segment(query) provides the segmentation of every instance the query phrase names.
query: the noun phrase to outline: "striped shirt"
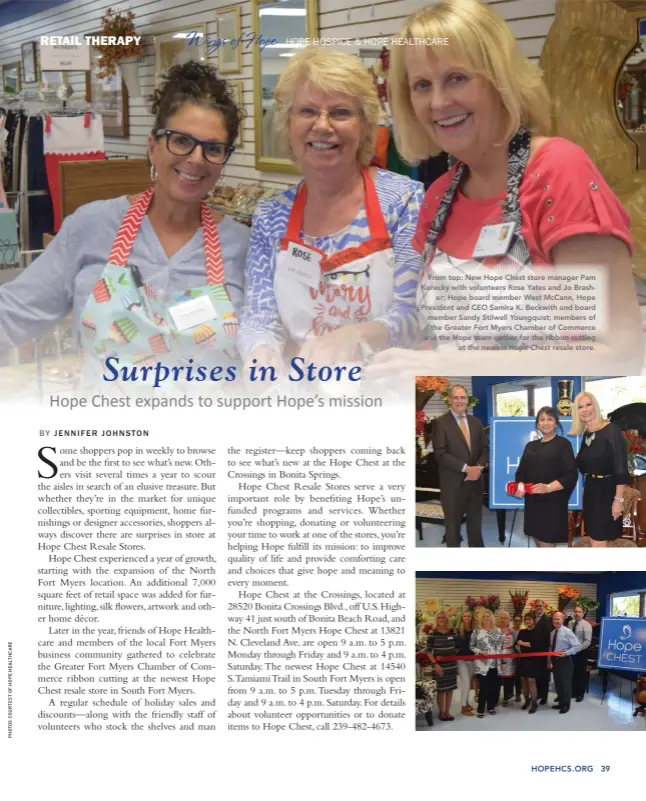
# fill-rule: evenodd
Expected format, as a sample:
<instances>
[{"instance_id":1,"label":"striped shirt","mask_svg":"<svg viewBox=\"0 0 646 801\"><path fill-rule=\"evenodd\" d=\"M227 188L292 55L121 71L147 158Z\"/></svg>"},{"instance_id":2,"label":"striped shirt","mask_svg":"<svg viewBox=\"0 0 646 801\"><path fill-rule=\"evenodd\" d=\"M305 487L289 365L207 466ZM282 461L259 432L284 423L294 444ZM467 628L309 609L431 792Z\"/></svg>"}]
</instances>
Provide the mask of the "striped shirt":
<instances>
[{"instance_id":1,"label":"striped shirt","mask_svg":"<svg viewBox=\"0 0 646 801\"><path fill-rule=\"evenodd\" d=\"M254 217L246 268L245 297L237 346L245 359L256 346L265 345L281 351L290 337L279 317L274 291L274 278L276 267L276 255L280 248L280 239L285 236L290 212L298 189L298 184L277 196L259 204ZM416 227L424 191L422 183L379 168L374 179L376 191L392 245L395 262L393 301L390 311L377 321L383 324L388 332L390 346L410 346L417 339L416 290L421 268L421 258L411 245ZM315 237L303 236L304 243L322 250L328 256L347 248L354 247L370 239L365 207L363 206L354 220L341 230L329 235Z\"/></svg>"}]
</instances>

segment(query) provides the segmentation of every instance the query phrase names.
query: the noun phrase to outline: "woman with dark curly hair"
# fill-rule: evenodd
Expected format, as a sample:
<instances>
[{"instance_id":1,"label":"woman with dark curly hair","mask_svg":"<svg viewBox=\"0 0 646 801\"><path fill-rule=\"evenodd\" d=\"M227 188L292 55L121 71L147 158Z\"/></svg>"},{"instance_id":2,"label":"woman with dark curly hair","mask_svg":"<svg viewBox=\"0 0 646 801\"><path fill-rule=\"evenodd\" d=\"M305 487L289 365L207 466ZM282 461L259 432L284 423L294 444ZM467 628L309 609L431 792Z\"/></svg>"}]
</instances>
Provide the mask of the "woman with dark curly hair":
<instances>
[{"instance_id":1,"label":"woman with dark curly hair","mask_svg":"<svg viewBox=\"0 0 646 801\"><path fill-rule=\"evenodd\" d=\"M224 81L209 67L193 62L173 67L153 95L152 110L155 120L147 143L153 186L140 195L99 201L82 206L66 219L50 247L17 279L0 287L0 348L18 346L41 334L70 312L86 356L85 364L99 378L107 356L119 357L119 367L155 362L174 363L208 355L210 361L235 357L237 314L243 299L243 276L249 235L246 227L209 209L203 200L220 176L238 134L241 116Z\"/></svg>"}]
</instances>

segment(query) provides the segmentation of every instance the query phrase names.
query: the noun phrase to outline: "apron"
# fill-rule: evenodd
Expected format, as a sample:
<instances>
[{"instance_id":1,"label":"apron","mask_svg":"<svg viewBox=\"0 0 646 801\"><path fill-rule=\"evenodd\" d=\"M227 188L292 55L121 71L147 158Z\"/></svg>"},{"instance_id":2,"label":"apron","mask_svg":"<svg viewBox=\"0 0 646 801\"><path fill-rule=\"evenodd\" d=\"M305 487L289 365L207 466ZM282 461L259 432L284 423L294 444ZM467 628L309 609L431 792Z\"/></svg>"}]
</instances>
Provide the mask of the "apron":
<instances>
[{"instance_id":1,"label":"apron","mask_svg":"<svg viewBox=\"0 0 646 801\"><path fill-rule=\"evenodd\" d=\"M480 290L469 291L467 282L450 282L450 276L470 275L485 280L494 274L523 278L534 274L527 245L522 235L522 218L519 196L519 188L529 159L531 133L522 125L509 143L507 193L501 219L494 222L514 224L514 232L506 255L499 259L485 258L457 259L442 251L435 244L442 231L459 187L465 177L466 164L460 163L439 205L428 233L424 252L422 277L418 287L417 304L420 328L427 343L433 342L441 350L498 343L504 347L518 347L520 341L513 322L502 320L496 324L500 331L474 329L475 320L449 320L450 329L446 329L439 313L451 308L457 316L473 317L472 303L481 297ZM487 305L516 306L505 299L509 293L509 280L496 281L496 288L488 291ZM455 159L449 156L449 167L453 166Z\"/></svg>"},{"instance_id":2,"label":"apron","mask_svg":"<svg viewBox=\"0 0 646 801\"><path fill-rule=\"evenodd\" d=\"M201 211L206 267L206 286L175 293L165 301L147 284L137 285L138 267L126 263L153 195L151 187L130 208L123 219L105 268L84 307L81 320L81 338L85 359L85 377L92 375L102 383L103 363L111 355L119 358L118 368L137 366L155 366L159 360L166 366L188 364L188 359L194 359L196 363L229 361L236 357L235 343L238 327L238 320L225 285L224 269L217 226L211 211L203 201Z\"/></svg>"},{"instance_id":3,"label":"apron","mask_svg":"<svg viewBox=\"0 0 646 801\"><path fill-rule=\"evenodd\" d=\"M364 183L366 215L371 238L355 247L347 248L328 256L323 251L305 244L301 235L307 188L305 182L300 185L291 211L285 237L280 239L280 249L276 258L274 290L278 310L283 324L294 342L300 345L309 337L324 335L343 325L363 322L384 316L391 309L393 297L395 261L391 243L374 184L366 167L362 171ZM292 246L298 246L320 258L319 269L313 269L307 277L296 275L290 264Z\"/></svg>"}]
</instances>

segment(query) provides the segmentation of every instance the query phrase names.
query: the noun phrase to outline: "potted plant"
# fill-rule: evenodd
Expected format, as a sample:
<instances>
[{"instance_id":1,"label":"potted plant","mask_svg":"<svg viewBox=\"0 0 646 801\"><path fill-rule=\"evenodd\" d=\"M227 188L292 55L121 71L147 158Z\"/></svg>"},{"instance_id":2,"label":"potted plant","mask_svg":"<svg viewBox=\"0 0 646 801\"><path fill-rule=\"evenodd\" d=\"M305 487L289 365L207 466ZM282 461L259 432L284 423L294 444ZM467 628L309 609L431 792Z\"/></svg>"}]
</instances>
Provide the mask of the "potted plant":
<instances>
[{"instance_id":1,"label":"potted plant","mask_svg":"<svg viewBox=\"0 0 646 801\"><path fill-rule=\"evenodd\" d=\"M580 596L577 600L576 605L582 607L584 611L584 618L588 617L587 616L588 612L595 610L600 604L600 602L588 597L584 596Z\"/></svg>"},{"instance_id":2,"label":"potted plant","mask_svg":"<svg viewBox=\"0 0 646 801\"><path fill-rule=\"evenodd\" d=\"M422 411L427 402L433 397L436 391L442 393L448 388L449 384L448 380L444 377L432 376L426 376L424 377L416 377L415 381L416 389L416 411Z\"/></svg>"},{"instance_id":3,"label":"potted plant","mask_svg":"<svg viewBox=\"0 0 646 801\"><path fill-rule=\"evenodd\" d=\"M634 430L624 430L622 433L626 447L629 470L630 475L635 475L637 457L646 455L646 441L640 436L638 431Z\"/></svg>"},{"instance_id":4,"label":"potted plant","mask_svg":"<svg viewBox=\"0 0 646 801\"><path fill-rule=\"evenodd\" d=\"M144 47L142 43L131 42L127 44L99 45L94 46L99 54L98 63L100 70L98 77L103 79L115 75L118 65L128 90L129 96L136 97L141 95L141 91L137 63L144 55ZM136 36L134 22L135 15L131 10L124 14L108 8L101 20L102 25L101 36L128 37Z\"/></svg>"}]
</instances>

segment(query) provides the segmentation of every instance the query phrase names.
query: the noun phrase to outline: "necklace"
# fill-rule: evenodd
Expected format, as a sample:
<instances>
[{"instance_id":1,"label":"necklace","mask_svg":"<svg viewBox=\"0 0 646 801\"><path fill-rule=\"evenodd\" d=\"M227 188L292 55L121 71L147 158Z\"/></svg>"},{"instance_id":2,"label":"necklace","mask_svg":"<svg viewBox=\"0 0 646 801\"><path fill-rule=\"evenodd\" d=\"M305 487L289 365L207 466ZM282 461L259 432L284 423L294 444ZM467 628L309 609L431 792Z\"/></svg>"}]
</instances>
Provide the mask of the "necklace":
<instances>
[{"instance_id":1,"label":"necklace","mask_svg":"<svg viewBox=\"0 0 646 801\"><path fill-rule=\"evenodd\" d=\"M585 438L585 443L588 448L593 441L594 441L596 434L596 432L594 432L590 435L586 435Z\"/></svg>"}]
</instances>

